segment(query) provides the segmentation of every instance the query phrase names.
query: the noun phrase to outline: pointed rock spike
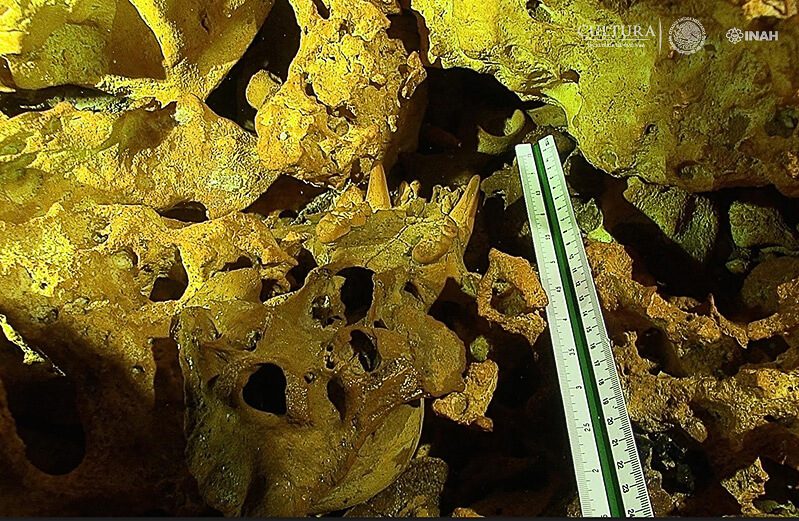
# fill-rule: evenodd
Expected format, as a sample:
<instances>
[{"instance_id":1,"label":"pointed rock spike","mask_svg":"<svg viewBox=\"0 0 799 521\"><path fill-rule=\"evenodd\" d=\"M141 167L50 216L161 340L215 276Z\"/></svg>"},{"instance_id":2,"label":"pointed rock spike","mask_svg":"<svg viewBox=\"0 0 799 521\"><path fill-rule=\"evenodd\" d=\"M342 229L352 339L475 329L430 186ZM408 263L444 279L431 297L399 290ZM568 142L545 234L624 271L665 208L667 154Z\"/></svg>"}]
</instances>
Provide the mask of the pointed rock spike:
<instances>
[{"instance_id":1,"label":"pointed rock spike","mask_svg":"<svg viewBox=\"0 0 799 521\"><path fill-rule=\"evenodd\" d=\"M473 229L479 198L480 177L475 174L470 180L461 197L449 214L452 219L456 222L460 230L464 232L464 238L470 237Z\"/></svg>"},{"instance_id":2,"label":"pointed rock spike","mask_svg":"<svg viewBox=\"0 0 799 521\"><path fill-rule=\"evenodd\" d=\"M371 171L366 195L366 201L374 211L382 209L387 209L391 208L391 200L384 168L382 164L378 163Z\"/></svg>"}]
</instances>

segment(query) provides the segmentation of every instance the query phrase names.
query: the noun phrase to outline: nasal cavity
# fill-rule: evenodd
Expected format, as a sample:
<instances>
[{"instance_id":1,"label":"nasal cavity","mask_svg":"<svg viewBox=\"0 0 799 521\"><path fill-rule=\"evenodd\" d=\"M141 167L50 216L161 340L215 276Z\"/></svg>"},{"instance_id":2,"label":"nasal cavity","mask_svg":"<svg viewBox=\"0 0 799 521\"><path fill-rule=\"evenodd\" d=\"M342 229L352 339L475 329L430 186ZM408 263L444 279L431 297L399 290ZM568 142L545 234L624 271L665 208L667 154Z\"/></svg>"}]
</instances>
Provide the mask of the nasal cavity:
<instances>
[{"instance_id":1,"label":"nasal cavity","mask_svg":"<svg viewBox=\"0 0 799 521\"><path fill-rule=\"evenodd\" d=\"M256 371L250 376L243 390L243 396L245 403L257 410L277 415L285 415L287 410L286 393L287 382L283 370L275 364L268 363L260 365Z\"/></svg>"}]
</instances>

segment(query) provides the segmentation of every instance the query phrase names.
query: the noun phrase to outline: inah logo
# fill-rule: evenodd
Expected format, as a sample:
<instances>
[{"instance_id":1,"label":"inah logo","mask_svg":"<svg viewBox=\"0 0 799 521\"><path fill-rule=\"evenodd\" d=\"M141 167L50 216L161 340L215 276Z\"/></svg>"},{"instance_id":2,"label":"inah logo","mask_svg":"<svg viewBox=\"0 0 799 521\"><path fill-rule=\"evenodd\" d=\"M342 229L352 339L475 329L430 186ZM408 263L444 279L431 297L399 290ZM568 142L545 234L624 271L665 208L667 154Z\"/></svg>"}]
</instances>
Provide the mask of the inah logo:
<instances>
[{"instance_id":1,"label":"inah logo","mask_svg":"<svg viewBox=\"0 0 799 521\"><path fill-rule=\"evenodd\" d=\"M669 42L672 48L676 51L683 54L692 54L702 48L705 42L706 36L705 29L698 19L690 17L682 17L674 22L669 31Z\"/></svg>"},{"instance_id":2,"label":"inah logo","mask_svg":"<svg viewBox=\"0 0 799 521\"><path fill-rule=\"evenodd\" d=\"M736 27L733 27L727 31L726 36L729 41L734 44L740 43L744 38L744 34L742 30Z\"/></svg>"},{"instance_id":3,"label":"inah logo","mask_svg":"<svg viewBox=\"0 0 799 521\"><path fill-rule=\"evenodd\" d=\"M740 43L742 41L777 41L779 36L779 32L775 30L773 31L743 31L737 27L733 27L727 31L726 36L729 41L734 44Z\"/></svg>"}]
</instances>

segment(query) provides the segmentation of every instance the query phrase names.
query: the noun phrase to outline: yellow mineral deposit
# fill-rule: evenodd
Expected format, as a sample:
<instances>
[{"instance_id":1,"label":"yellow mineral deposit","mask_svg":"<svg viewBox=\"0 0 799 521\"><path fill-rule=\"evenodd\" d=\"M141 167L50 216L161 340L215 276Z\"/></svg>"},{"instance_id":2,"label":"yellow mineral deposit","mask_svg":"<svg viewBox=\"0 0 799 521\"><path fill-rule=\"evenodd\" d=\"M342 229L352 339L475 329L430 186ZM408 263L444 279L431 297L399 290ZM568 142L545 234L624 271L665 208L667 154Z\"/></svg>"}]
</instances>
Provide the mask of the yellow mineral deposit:
<instances>
[{"instance_id":1,"label":"yellow mineral deposit","mask_svg":"<svg viewBox=\"0 0 799 521\"><path fill-rule=\"evenodd\" d=\"M799 111L797 55L799 20L795 1L723 0L702 3L608 0L410 0L0 0L0 514L19 516L111 515L404 516L560 515L578 511L571 470L562 463L568 449L544 310L548 299L539 280L512 147L553 133L561 155L614 351L656 514L796 516L799 461L799 212ZM699 18L709 37L693 55L672 52L656 35L677 17ZM584 37L615 24L638 24L646 42L634 50L592 45ZM735 27L779 32L775 41L727 41L725 31ZM271 51L287 54L286 67L278 74Z\"/></svg>"}]
</instances>

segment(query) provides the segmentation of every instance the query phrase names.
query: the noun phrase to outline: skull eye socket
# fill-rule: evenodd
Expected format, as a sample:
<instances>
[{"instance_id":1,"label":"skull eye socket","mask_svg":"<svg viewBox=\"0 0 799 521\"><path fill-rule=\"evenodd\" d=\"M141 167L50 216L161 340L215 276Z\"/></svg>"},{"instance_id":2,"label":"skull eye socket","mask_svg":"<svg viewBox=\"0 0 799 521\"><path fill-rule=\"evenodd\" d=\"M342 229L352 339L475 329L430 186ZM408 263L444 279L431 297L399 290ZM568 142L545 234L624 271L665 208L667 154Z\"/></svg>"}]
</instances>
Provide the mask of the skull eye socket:
<instances>
[{"instance_id":1,"label":"skull eye socket","mask_svg":"<svg viewBox=\"0 0 799 521\"><path fill-rule=\"evenodd\" d=\"M283 370L275 364L268 363L261 365L249 378L243 390L243 398L246 403L257 410L278 415L285 415L287 410L286 399L286 390L287 382Z\"/></svg>"}]
</instances>

